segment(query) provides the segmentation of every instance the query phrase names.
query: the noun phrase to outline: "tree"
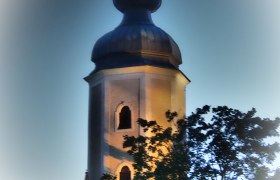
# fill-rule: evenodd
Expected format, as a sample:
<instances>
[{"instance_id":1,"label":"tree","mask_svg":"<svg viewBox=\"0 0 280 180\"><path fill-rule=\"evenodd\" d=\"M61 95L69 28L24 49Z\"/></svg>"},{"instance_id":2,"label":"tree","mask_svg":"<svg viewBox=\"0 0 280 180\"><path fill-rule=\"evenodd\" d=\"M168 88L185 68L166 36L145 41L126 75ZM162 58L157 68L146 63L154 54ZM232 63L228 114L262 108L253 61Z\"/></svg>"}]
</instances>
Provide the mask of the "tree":
<instances>
[{"instance_id":1,"label":"tree","mask_svg":"<svg viewBox=\"0 0 280 180\"><path fill-rule=\"evenodd\" d=\"M245 113L225 106L219 106L211 109L209 105L198 109L187 118L174 120L178 113L169 111L166 113L168 121L177 124L175 129L170 128L165 129L156 123L156 121L149 121L142 119L138 119L138 124L143 128L144 132L149 132L150 136L125 136L123 146L134 159L135 179L149 179L153 178L162 180L167 179L235 179L239 178L248 179L256 179L257 173L269 171L269 166L275 158L275 154L280 151L278 143L269 144L265 143L265 138L279 136L277 129L280 123L279 117L274 120L260 118L255 116L257 110L253 109ZM207 116L210 119L206 120Z\"/></svg>"},{"instance_id":2,"label":"tree","mask_svg":"<svg viewBox=\"0 0 280 180\"><path fill-rule=\"evenodd\" d=\"M138 137L130 136L124 136L125 140L122 147L130 149L127 151L134 159L134 163L133 165L136 173L134 179L136 180L151 179L151 178L163 180L172 179L188 179L187 174L189 172L190 164L187 154L188 154L187 144L185 140L186 130L186 120L184 119L178 120L176 124L178 129L173 133L171 127L164 129L154 121L148 121L143 119L139 119L138 123L143 129L143 131L150 134L149 136L143 136L139 135ZM174 117L176 117L178 113L168 111L166 114L169 122L173 121Z\"/></svg>"},{"instance_id":3,"label":"tree","mask_svg":"<svg viewBox=\"0 0 280 180\"><path fill-rule=\"evenodd\" d=\"M102 177L101 176L101 180L116 180L117 178L117 177L109 173L104 173Z\"/></svg>"},{"instance_id":4,"label":"tree","mask_svg":"<svg viewBox=\"0 0 280 180\"><path fill-rule=\"evenodd\" d=\"M264 142L267 137L279 136L277 129L280 123L279 117L274 120L260 118L255 116L257 110L253 109L244 114L241 111L224 106L220 106L211 109L208 105L203 107L188 117L187 123L188 125L187 140L190 150L190 157L192 162L194 162L190 175L194 180L197 177L208 177L212 179L216 178L227 179L235 179L238 177L242 177L248 179L254 179L257 172L261 169L269 169L268 164L271 164L277 154L275 153L280 151L278 143L268 144ZM205 122L205 115L210 113L211 110L212 116L209 122Z\"/></svg>"}]
</instances>

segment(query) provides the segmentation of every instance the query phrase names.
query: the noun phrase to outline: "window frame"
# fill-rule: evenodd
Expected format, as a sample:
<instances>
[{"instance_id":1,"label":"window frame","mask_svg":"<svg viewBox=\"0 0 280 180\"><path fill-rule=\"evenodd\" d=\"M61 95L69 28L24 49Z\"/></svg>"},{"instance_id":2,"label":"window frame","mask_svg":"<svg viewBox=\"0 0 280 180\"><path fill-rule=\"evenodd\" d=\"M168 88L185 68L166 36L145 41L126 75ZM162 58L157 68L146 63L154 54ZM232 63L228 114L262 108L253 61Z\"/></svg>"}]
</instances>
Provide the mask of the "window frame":
<instances>
[{"instance_id":1,"label":"window frame","mask_svg":"<svg viewBox=\"0 0 280 180\"><path fill-rule=\"evenodd\" d=\"M134 114L133 110L132 105L129 104L124 102L121 102L117 107L115 111L114 120L114 126L115 132L122 132L133 131L134 129ZM118 129L118 128L120 121L120 115L121 111L126 105L129 109L131 114L130 113L131 117L131 127L126 129Z\"/></svg>"},{"instance_id":2,"label":"window frame","mask_svg":"<svg viewBox=\"0 0 280 180\"><path fill-rule=\"evenodd\" d=\"M133 179L135 172L134 168L133 167L131 162L126 161L122 161L121 163L117 165L117 167L114 173L115 175L116 177L117 175L117 180L120 180L120 173L123 167L126 166L129 168L130 172L130 176L131 180Z\"/></svg>"},{"instance_id":3,"label":"window frame","mask_svg":"<svg viewBox=\"0 0 280 180\"><path fill-rule=\"evenodd\" d=\"M121 180L122 176L122 173L125 174L129 175L129 180L131 180L131 171L129 167L125 165L125 166L122 167L119 173L120 180ZM127 172L123 171L124 167L125 168L129 171Z\"/></svg>"}]
</instances>

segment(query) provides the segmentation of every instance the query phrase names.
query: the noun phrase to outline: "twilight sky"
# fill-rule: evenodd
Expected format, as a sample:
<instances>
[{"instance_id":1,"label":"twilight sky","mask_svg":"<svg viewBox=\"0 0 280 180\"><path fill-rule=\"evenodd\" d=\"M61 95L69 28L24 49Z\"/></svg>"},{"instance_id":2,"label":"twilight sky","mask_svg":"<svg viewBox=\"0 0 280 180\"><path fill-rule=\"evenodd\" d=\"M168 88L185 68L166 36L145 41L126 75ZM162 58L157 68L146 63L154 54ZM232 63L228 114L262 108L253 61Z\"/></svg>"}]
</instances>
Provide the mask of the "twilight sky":
<instances>
[{"instance_id":1,"label":"twilight sky","mask_svg":"<svg viewBox=\"0 0 280 180\"><path fill-rule=\"evenodd\" d=\"M94 44L99 37L116 27L121 22L122 14L115 9L111 0L0 0L0 179L7 180L72 180L83 179L86 168L87 146L88 85L83 79L95 66L90 60L91 51ZM163 0L162 6L153 16L154 23L170 34L180 47L184 63L179 68L193 81L187 88L187 114L205 104L214 105L225 105L245 111L255 107L259 116L273 118L280 115L280 0Z\"/></svg>"}]
</instances>

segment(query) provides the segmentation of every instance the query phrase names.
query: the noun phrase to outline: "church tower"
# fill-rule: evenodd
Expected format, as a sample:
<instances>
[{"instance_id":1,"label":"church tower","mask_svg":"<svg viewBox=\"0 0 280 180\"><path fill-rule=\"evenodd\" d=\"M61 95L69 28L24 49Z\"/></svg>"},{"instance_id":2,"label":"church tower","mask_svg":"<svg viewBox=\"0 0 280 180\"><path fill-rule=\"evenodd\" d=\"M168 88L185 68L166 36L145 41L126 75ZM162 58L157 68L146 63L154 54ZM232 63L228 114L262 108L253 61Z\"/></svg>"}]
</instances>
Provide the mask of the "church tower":
<instances>
[{"instance_id":1,"label":"church tower","mask_svg":"<svg viewBox=\"0 0 280 180\"><path fill-rule=\"evenodd\" d=\"M167 121L165 117L165 112L169 110L178 112L179 117L184 117L186 108L185 101L185 87L189 82L188 78L179 70L179 66L182 62L179 47L171 37L161 29L155 26L151 18L151 13L155 12L161 5L161 0L113 0L115 7L124 14L123 19L119 26L99 39L94 46L92 54L92 60L95 64L95 68L85 79L89 84L89 113L88 136L88 166L87 179L92 180L99 180L103 173L110 172L117 176L119 180L125 180L132 179L134 171L132 165L132 159L122 147L123 139L123 135L145 135L136 122L138 118L150 120L156 120L161 125L165 127L172 126Z\"/></svg>"}]
</instances>

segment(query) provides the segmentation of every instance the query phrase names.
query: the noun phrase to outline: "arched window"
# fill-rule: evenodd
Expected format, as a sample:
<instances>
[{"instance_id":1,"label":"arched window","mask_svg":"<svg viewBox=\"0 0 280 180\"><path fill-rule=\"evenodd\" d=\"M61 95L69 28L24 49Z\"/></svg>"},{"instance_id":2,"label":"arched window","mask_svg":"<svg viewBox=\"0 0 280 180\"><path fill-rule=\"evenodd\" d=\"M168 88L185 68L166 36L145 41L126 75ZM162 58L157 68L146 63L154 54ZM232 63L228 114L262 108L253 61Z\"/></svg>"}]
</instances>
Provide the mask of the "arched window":
<instances>
[{"instance_id":1,"label":"arched window","mask_svg":"<svg viewBox=\"0 0 280 180\"><path fill-rule=\"evenodd\" d=\"M125 166L121 169L120 176L120 180L131 180L131 173L128 167L126 166Z\"/></svg>"},{"instance_id":2,"label":"arched window","mask_svg":"<svg viewBox=\"0 0 280 180\"><path fill-rule=\"evenodd\" d=\"M131 127L131 112L128 106L124 106L124 108L123 106L119 114L119 122L118 129L130 129Z\"/></svg>"}]
</instances>

